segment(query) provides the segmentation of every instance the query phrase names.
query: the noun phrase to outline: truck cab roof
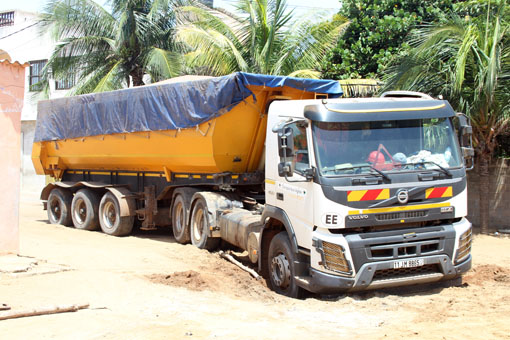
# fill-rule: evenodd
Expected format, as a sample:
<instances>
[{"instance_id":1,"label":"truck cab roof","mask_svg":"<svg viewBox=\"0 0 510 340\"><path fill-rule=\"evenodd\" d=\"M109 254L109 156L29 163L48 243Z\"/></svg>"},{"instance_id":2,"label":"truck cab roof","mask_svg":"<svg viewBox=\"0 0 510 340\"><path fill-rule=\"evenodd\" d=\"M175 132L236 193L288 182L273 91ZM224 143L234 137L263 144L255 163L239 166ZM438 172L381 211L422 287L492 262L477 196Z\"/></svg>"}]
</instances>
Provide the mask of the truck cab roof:
<instances>
[{"instance_id":1,"label":"truck cab roof","mask_svg":"<svg viewBox=\"0 0 510 340\"><path fill-rule=\"evenodd\" d=\"M384 120L396 120L416 118L432 118L451 117L455 115L455 111L446 100L437 100L430 97L426 98L400 97L381 97L377 98L354 98L323 100L304 107L304 116L312 121L331 122L365 121Z\"/></svg>"}]
</instances>

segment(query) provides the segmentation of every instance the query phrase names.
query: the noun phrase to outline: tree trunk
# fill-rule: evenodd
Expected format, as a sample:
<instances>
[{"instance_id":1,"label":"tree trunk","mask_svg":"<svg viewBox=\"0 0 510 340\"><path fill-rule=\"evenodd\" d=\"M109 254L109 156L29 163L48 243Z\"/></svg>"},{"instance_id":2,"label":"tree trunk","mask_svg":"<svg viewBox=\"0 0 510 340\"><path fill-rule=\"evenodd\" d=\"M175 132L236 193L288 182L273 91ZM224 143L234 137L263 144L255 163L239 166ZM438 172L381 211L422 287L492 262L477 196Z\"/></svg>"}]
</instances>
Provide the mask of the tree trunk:
<instances>
[{"instance_id":1,"label":"tree trunk","mask_svg":"<svg viewBox=\"0 0 510 340\"><path fill-rule=\"evenodd\" d=\"M485 153L480 153L479 164L479 211L481 234L489 234L489 211L490 207L489 172L490 156Z\"/></svg>"},{"instance_id":2,"label":"tree trunk","mask_svg":"<svg viewBox=\"0 0 510 340\"><path fill-rule=\"evenodd\" d=\"M132 79L133 86L140 86L145 85L143 81L143 77L144 73L142 69L141 68L137 68L132 71L131 71L130 75Z\"/></svg>"}]
</instances>

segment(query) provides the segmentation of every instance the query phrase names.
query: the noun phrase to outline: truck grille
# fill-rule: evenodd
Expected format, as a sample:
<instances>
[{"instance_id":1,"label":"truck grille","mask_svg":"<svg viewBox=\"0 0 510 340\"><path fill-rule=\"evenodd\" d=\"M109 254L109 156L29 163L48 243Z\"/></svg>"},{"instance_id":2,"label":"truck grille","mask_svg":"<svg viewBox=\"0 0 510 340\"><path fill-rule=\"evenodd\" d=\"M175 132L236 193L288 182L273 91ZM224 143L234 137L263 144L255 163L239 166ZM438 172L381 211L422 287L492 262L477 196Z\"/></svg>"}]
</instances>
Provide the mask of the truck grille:
<instances>
[{"instance_id":1,"label":"truck grille","mask_svg":"<svg viewBox=\"0 0 510 340\"><path fill-rule=\"evenodd\" d=\"M441 250L441 243L439 239L428 239L430 240L411 241L402 243L375 245L371 245L369 248L371 258L379 260L386 259L390 259L405 258L411 256L429 255L437 252Z\"/></svg>"},{"instance_id":2,"label":"truck grille","mask_svg":"<svg viewBox=\"0 0 510 340\"><path fill-rule=\"evenodd\" d=\"M381 221L394 220L401 219L416 218L423 217L427 216L428 212L428 210L420 210L418 211L396 212L392 213L376 214L376 220Z\"/></svg>"},{"instance_id":3,"label":"truck grille","mask_svg":"<svg viewBox=\"0 0 510 340\"><path fill-rule=\"evenodd\" d=\"M325 268L329 270L334 271L345 273L352 273L348 262L345 258L344 249L339 245L324 241L322 243L322 248L324 256L324 262L323 264Z\"/></svg>"},{"instance_id":4,"label":"truck grille","mask_svg":"<svg viewBox=\"0 0 510 340\"><path fill-rule=\"evenodd\" d=\"M389 280L390 279L410 277L414 277L422 275L437 273L441 273L441 272L437 264L428 264L419 267L409 268L388 269L378 270L374 273L373 281Z\"/></svg>"}]
</instances>

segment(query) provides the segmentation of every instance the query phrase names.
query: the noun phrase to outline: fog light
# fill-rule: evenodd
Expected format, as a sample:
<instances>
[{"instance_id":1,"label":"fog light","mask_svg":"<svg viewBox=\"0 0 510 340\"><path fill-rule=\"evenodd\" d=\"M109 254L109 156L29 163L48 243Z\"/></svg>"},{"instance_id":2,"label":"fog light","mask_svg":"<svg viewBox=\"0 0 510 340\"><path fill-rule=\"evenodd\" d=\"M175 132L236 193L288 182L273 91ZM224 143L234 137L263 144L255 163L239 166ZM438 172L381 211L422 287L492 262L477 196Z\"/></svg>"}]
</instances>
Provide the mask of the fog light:
<instances>
[{"instance_id":1,"label":"fog light","mask_svg":"<svg viewBox=\"0 0 510 340\"><path fill-rule=\"evenodd\" d=\"M459 263L463 261L469 256L471 248L472 240L472 228L470 228L460 236L459 243L459 247L458 247L455 259L455 264Z\"/></svg>"},{"instance_id":2,"label":"fog light","mask_svg":"<svg viewBox=\"0 0 510 340\"><path fill-rule=\"evenodd\" d=\"M342 246L328 242L324 241L322 243L323 264L326 269L348 275L352 274L352 271L350 267L349 262L345 257L345 252Z\"/></svg>"}]
</instances>

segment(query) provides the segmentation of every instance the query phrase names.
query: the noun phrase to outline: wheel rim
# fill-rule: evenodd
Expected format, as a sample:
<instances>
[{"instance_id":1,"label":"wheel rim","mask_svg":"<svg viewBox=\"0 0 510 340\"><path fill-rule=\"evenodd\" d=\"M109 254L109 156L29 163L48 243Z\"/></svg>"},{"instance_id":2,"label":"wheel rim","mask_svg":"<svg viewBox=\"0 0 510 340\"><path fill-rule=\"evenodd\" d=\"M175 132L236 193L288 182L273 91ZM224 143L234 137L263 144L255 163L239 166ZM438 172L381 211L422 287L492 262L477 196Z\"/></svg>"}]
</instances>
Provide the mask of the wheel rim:
<instances>
[{"instance_id":1,"label":"wheel rim","mask_svg":"<svg viewBox=\"0 0 510 340\"><path fill-rule=\"evenodd\" d=\"M108 229L113 229L116 223L117 219L116 208L114 203L110 201L109 201L104 204L104 205L102 217L103 223L104 221L104 226Z\"/></svg>"},{"instance_id":2,"label":"wheel rim","mask_svg":"<svg viewBox=\"0 0 510 340\"><path fill-rule=\"evenodd\" d=\"M75 220L78 224L82 224L85 222L87 214L87 209L85 201L81 198L76 199L75 207L73 213Z\"/></svg>"},{"instance_id":3,"label":"wheel rim","mask_svg":"<svg viewBox=\"0 0 510 340\"><path fill-rule=\"evenodd\" d=\"M55 221L56 221L60 220L61 214L62 213L60 203L58 199L57 198L53 198L50 202L50 210L51 214Z\"/></svg>"},{"instance_id":4,"label":"wheel rim","mask_svg":"<svg viewBox=\"0 0 510 340\"><path fill-rule=\"evenodd\" d=\"M178 234L179 234L183 231L184 227L184 222L185 224L184 217L183 204L180 202L178 202L176 206L174 215L175 217L175 222L174 220L175 225L175 229Z\"/></svg>"},{"instance_id":5,"label":"wheel rim","mask_svg":"<svg viewBox=\"0 0 510 340\"><path fill-rule=\"evenodd\" d=\"M272 279L275 284L282 289L286 289L289 285L291 280L291 275L289 262L284 254L281 253L271 259L271 273Z\"/></svg>"},{"instance_id":6,"label":"wheel rim","mask_svg":"<svg viewBox=\"0 0 510 340\"><path fill-rule=\"evenodd\" d=\"M202 207L199 207L194 214L193 227L193 236L195 240L199 241L202 237L205 226L205 218L204 211Z\"/></svg>"}]
</instances>

